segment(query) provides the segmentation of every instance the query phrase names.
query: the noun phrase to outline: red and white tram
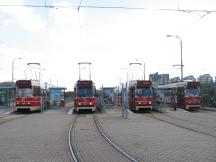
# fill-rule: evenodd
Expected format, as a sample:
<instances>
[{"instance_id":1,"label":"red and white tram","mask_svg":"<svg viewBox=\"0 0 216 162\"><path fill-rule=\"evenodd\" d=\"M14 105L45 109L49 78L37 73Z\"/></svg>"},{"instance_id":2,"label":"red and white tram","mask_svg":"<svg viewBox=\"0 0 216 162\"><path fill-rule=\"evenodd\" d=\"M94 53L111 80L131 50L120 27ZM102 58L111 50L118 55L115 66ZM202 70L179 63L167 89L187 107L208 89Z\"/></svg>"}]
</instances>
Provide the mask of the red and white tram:
<instances>
[{"instance_id":1,"label":"red and white tram","mask_svg":"<svg viewBox=\"0 0 216 162\"><path fill-rule=\"evenodd\" d=\"M16 101L15 108L17 111L20 110L28 110L32 111L43 110L46 104L47 88L45 84L43 86L39 81L35 80L17 80L16 83Z\"/></svg>"},{"instance_id":2,"label":"red and white tram","mask_svg":"<svg viewBox=\"0 0 216 162\"><path fill-rule=\"evenodd\" d=\"M131 81L129 85L128 96L129 101L128 104L130 110L137 111L141 109L148 109L152 110L153 101L152 90L152 85L151 81L145 80L134 80L136 81Z\"/></svg>"},{"instance_id":3,"label":"red and white tram","mask_svg":"<svg viewBox=\"0 0 216 162\"><path fill-rule=\"evenodd\" d=\"M75 111L86 110L91 110L92 112L96 111L96 99L95 94L96 92L95 85L92 80L78 80L74 87L75 96L74 103L74 107Z\"/></svg>"},{"instance_id":4,"label":"red and white tram","mask_svg":"<svg viewBox=\"0 0 216 162\"><path fill-rule=\"evenodd\" d=\"M169 105L170 105L175 108L181 108L189 110L195 109L199 109L201 108L201 104L200 87L200 83L198 82L189 82L186 81L182 82L174 83L163 85L158 86L158 88L164 91L164 102Z\"/></svg>"}]
</instances>

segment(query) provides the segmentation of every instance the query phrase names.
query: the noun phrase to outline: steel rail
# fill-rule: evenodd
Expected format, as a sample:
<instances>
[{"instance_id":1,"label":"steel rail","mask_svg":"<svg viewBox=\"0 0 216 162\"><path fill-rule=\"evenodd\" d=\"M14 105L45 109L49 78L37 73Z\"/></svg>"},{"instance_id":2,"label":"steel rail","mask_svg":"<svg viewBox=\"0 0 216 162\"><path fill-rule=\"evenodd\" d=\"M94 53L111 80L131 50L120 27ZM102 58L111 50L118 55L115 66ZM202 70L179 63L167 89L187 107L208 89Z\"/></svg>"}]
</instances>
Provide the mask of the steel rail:
<instances>
[{"instance_id":1,"label":"steel rail","mask_svg":"<svg viewBox=\"0 0 216 162\"><path fill-rule=\"evenodd\" d=\"M74 132L74 127L77 120L77 114L74 118L74 119L71 125L70 126L68 133L68 147L69 145L70 154L74 162L80 162L80 161L76 153L74 144L71 142L71 137L73 130Z\"/></svg>"},{"instance_id":2,"label":"steel rail","mask_svg":"<svg viewBox=\"0 0 216 162\"><path fill-rule=\"evenodd\" d=\"M107 136L105 132L103 131L101 126L99 122L96 118L96 116L97 115L93 114L94 121L97 129L98 131L104 138L115 150L119 152L125 157L131 161L134 162L139 162L139 160L138 160L130 154L129 153L125 151L114 143L111 138Z\"/></svg>"}]
</instances>

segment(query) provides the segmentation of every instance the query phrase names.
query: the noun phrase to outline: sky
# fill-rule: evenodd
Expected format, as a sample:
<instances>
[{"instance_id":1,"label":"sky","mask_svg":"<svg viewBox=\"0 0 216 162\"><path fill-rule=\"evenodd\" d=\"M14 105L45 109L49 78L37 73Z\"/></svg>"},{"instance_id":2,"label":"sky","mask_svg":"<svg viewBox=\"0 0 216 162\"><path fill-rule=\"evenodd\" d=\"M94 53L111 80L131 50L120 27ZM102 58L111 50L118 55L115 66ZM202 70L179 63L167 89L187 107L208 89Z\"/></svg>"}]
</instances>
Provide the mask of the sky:
<instances>
[{"instance_id":1,"label":"sky","mask_svg":"<svg viewBox=\"0 0 216 162\"><path fill-rule=\"evenodd\" d=\"M197 78L200 75L208 73L213 77L216 76L214 55L216 52L216 48L215 44L216 40L216 11L216 1L212 0L165 0L161 1L157 0L122 0L118 2L111 0L17 0L0 0L0 81L12 81L12 64L14 64L14 80L23 79L40 79L44 82L57 86L67 87L68 90L72 90L75 83L79 78L79 74L81 74L81 79L89 79L89 69L88 65L90 65L91 78L95 83L97 88L118 86L120 82L125 82L129 79L142 79L145 65L145 79L149 79L149 74L153 74L157 72L160 74L168 73L172 77L181 77L180 67L172 65L180 65L180 39L173 37L167 37L167 35L179 36L182 40L182 54L184 69L183 67L184 76L193 75ZM90 62L91 64L82 64L79 67L79 62ZM46 5L54 7L37 7ZM27 64L30 63L40 63L40 66L36 64ZM94 8L86 6L96 6ZM78 7L81 2L80 9Z\"/></svg>"}]
</instances>

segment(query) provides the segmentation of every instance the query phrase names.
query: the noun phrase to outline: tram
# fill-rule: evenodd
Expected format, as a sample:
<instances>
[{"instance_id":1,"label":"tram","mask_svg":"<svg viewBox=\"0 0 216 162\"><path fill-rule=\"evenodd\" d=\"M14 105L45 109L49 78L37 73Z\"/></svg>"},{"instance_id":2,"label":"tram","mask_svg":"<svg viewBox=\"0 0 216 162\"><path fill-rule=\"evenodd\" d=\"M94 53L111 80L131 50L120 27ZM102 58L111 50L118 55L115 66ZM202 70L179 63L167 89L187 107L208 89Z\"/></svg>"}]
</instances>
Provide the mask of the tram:
<instances>
[{"instance_id":1,"label":"tram","mask_svg":"<svg viewBox=\"0 0 216 162\"><path fill-rule=\"evenodd\" d=\"M200 109L201 107L200 85L200 82L191 82L186 81L182 82L174 83L163 85L158 86L158 89L164 91L164 102L169 105L170 105L175 108L182 108L188 110L196 109Z\"/></svg>"},{"instance_id":2,"label":"tram","mask_svg":"<svg viewBox=\"0 0 216 162\"><path fill-rule=\"evenodd\" d=\"M91 80L78 80L75 85L74 88L75 95L74 104L74 109L77 113L78 112L81 110L91 110L93 112L97 111L96 110L96 98L95 93L96 95L96 90L94 82Z\"/></svg>"},{"instance_id":3,"label":"tram","mask_svg":"<svg viewBox=\"0 0 216 162\"><path fill-rule=\"evenodd\" d=\"M46 84L42 84L37 80L17 80L16 83L16 92L15 107L16 111L23 110L38 111L45 108L45 107L47 100L47 88Z\"/></svg>"},{"instance_id":4,"label":"tram","mask_svg":"<svg viewBox=\"0 0 216 162\"><path fill-rule=\"evenodd\" d=\"M147 109L152 110L153 101L152 90L152 82L148 80L134 80L136 81L132 81L129 83L128 96L128 103L129 109L133 111L137 111L141 109Z\"/></svg>"}]
</instances>

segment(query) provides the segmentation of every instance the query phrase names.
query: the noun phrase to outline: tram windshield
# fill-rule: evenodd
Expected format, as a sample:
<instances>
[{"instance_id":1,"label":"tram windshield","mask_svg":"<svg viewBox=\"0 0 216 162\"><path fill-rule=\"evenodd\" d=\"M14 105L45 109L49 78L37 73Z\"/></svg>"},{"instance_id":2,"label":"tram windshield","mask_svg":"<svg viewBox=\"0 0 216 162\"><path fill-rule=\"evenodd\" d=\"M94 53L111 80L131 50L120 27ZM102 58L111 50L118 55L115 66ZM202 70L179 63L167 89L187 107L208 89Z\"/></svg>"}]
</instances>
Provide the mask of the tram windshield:
<instances>
[{"instance_id":1,"label":"tram windshield","mask_svg":"<svg viewBox=\"0 0 216 162\"><path fill-rule=\"evenodd\" d=\"M31 88L18 88L17 91L17 97L26 97L33 96L33 92Z\"/></svg>"},{"instance_id":2,"label":"tram windshield","mask_svg":"<svg viewBox=\"0 0 216 162\"><path fill-rule=\"evenodd\" d=\"M93 97L93 92L92 88L79 88L77 91L77 97Z\"/></svg>"},{"instance_id":3,"label":"tram windshield","mask_svg":"<svg viewBox=\"0 0 216 162\"><path fill-rule=\"evenodd\" d=\"M189 96L199 96L200 92L200 90L196 88L190 88L186 89L186 95Z\"/></svg>"},{"instance_id":4,"label":"tram windshield","mask_svg":"<svg viewBox=\"0 0 216 162\"><path fill-rule=\"evenodd\" d=\"M136 96L142 96L147 97L152 96L152 93L151 88L140 88L136 89Z\"/></svg>"}]
</instances>

